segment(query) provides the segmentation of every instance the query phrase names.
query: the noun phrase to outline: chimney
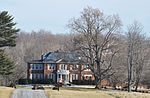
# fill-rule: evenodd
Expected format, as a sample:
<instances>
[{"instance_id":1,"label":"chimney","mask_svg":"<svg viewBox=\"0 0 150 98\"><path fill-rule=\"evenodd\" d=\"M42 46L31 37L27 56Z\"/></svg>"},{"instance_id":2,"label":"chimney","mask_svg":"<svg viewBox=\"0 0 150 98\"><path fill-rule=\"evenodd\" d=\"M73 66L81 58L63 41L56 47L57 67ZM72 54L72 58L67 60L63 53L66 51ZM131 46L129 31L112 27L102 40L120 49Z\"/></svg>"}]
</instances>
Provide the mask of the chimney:
<instances>
[{"instance_id":1,"label":"chimney","mask_svg":"<svg viewBox=\"0 0 150 98\"><path fill-rule=\"evenodd\" d=\"M44 52L45 51L41 50L41 60L43 60Z\"/></svg>"}]
</instances>

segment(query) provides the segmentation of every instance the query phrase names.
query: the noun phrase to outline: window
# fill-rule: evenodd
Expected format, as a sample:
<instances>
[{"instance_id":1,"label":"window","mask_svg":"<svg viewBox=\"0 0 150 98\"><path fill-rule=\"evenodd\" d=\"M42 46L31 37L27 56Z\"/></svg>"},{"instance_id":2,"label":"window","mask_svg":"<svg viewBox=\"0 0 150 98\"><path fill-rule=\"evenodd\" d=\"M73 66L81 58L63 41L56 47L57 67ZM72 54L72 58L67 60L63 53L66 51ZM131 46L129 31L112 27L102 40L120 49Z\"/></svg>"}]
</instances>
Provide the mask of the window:
<instances>
[{"instance_id":1,"label":"window","mask_svg":"<svg viewBox=\"0 0 150 98\"><path fill-rule=\"evenodd\" d=\"M75 80L75 74L72 75L72 80Z\"/></svg>"},{"instance_id":2,"label":"window","mask_svg":"<svg viewBox=\"0 0 150 98\"><path fill-rule=\"evenodd\" d=\"M32 79L36 79L36 74L34 72L32 75Z\"/></svg>"},{"instance_id":3,"label":"window","mask_svg":"<svg viewBox=\"0 0 150 98\"><path fill-rule=\"evenodd\" d=\"M38 69L38 65L36 63L35 67L36 65L36 69Z\"/></svg>"},{"instance_id":4,"label":"window","mask_svg":"<svg viewBox=\"0 0 150 98\"><path fill-rule=\"evenodd\" d=\"M51 64L47 64L48 70L52 69L51 68Z\"/></svg>"},{"instance_id":5,"label":"window","mask_svg":"<svg viewBox=\"0 0 150 98\"><path fill-rule=\"evenodd\" d=\"M55 74L53 74L53 81L55 81Z\"/></svg>"},{"instance_id":6,"label":"window","mask_svg":"<svg viewBox=\"0 0 150 98\"><path fill-rule=\"evenodd\" d=\"M41 79L43 79L43 74L41 74Z\"/></svg>"},{"instance_id":7,"label":"window","mask_svg":"<svg viewBox=\"0 0 150 98\"><path fill-rule=\"evenodd\" d=\"M84 79L87 80L91 80L92 79L92 75L85 74L84 76L83 74Z\"/></svg>"},{"instance_id":8,"label":"window","mask_svg":"<svg viewBox=\"0 0 150 98\"><path fill-rule=\"evenodd\" d=\"M56 65L55 64L51 64L53 65L53 70L56 70Z\"/></svg>"},{"instance_id":9,"label":"window","mask_svg":"<svg viewBox=\"0 0 150 98\"><path fill-rule=\"evenodd\" d=\"M87 65L83 65L83 70L86 71L90 71L89 67Z\"/></svg>"},{"instance_id":10,"label":"window","mask_svg":"<svg viewBox=\"0 0 150 98\"><path fill-rule=\"evenodd\" d=\"M72 80L78 80L78 74L72 74Z\"/></svg>"},{"instance_id":11,"label":"window","mask_svg":"<svg viewBox=\"0 0 150 98\"><path fill-rule=\"evenodd\" d=\"M39 69L42 69L42 65L39 65Z\"/></svg>"},{"instance_id":12,"label":"window","mask_svg":"<svg viewBox=\"0 0 150 98\"><path fill-rule=\"evenodd\" d=\"M48 79L53 79L53 73L49 73L51 74L48 74Z\"/></svg>"},{"instance_id":13,"label":"window","mask_svg":"<svg viewBox=\"0 0 150 98\"><path fill-rule=\"evenodd\" d=\"M34 79L34 74L32 74L32 79Z\"/></svg>"},{"instance_id":14,"label":"window","mask_svg":"<svg viewBox=\"0 0 150 98\"><path fill-rule=\"evenodd\" d=\"M51 69L55 70L56 69L56 65L54 64L47 64L48 68L48 70L53 70Z\"/></svg>"},{"instance_id":15,"label":"window","mask_svg":"<svg viewBox=\"0 0 150 98\"><path fill-rule=\"evenodd\" d=\"M38 74L35 74L35 79L38 79Z\"/></svg>"},{"instance_id":16,"label":"window","mask_svg":"<svg viewBox=\"0 0 150 98\"><path fill-rule=\"evenodd\" d=\"M34 64L31 64L31 68L34 69Z\"/></svg>"},{"instance_id":17,"label":"window","mask_svg":"<svg viewBox=\"0 0 150 98\"><path fill-rule=\"evenodd\" d=\"M33 70L42 70L43 68L43 64L31 64L32 71Z\"/></svg>"},{"instance_id":18,"label":"window","mask_svg":"<svg viewBox=\"0 0 150 98\"><path fill-rule=\"evenodd\" d=\"M60 64L59 66L59 70L67 70L67 65L63 64Z\"/></svg>"},{"instance_id":19,"label":"window","mask_svg":"<svg viewBox=\"0 0 150 98\"><path fill-rule=\"evenodd\" d=\"M72 65L71 68L71 70L78 70L79 65Z\"/></svg>"}]
</instances>

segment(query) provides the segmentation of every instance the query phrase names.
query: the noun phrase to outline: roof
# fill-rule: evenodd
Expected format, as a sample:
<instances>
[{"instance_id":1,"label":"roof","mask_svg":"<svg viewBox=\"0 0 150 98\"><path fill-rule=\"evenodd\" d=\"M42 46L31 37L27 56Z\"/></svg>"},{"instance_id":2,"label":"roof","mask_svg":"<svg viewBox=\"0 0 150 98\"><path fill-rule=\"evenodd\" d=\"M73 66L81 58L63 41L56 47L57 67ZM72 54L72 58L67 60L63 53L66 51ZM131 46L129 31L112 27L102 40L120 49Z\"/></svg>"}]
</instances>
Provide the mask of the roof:
<instances>
[{"instance_id":1,"label":"roof","mask_svg":"<svg viewBox=\"0 0 150 98\"><path fill-rule=\"evenodd\" d=\"M46 53L42 56L41 60L31 60L26 62L29 63L75 63L75 64L79 63L83 63L83 62L80 58L76 53L68 52L48 52Z\"/></svg>"}]
</instances>

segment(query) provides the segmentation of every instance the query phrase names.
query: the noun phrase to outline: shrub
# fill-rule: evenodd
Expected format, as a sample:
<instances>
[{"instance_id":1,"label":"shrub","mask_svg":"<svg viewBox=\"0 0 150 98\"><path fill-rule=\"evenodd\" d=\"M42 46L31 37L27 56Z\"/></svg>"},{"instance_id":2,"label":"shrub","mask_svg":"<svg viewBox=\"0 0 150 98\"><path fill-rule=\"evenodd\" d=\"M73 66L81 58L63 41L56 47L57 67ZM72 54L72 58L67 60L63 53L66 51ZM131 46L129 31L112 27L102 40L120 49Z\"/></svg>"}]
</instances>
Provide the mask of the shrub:
<instances>
[{"instance_id":1,"label":"shrub","mask_svg":"<svg viewBox=\"0 0 150 98\"><path fill-rule=\"evenodd\" d=\"M78 85L95 85L95 81L93 80L73 80L73 82L71 83Z\"/></svg>"},{"instance_id":2,"label":"shrub","mask_svg":"<svg viewBox=\"0 0 150 98\"><path fill-rule=\"evenodd\" d=\"M18 85L19 84L23 85L30 84L54 84L54 81L51 79L31 79L33 80L29 79L30 80L24 79L19 79Z\"/></svg>"},{"instance_id":3,"label":"shrub","mask_svg":"<svg viewBox=\"0 0 150 98\"><path fill-rule=\"evenodd\" d=\"M28 84L28 80L26 79L19 79L18 84L24 85Z\"/></svg>"}]
</instances>

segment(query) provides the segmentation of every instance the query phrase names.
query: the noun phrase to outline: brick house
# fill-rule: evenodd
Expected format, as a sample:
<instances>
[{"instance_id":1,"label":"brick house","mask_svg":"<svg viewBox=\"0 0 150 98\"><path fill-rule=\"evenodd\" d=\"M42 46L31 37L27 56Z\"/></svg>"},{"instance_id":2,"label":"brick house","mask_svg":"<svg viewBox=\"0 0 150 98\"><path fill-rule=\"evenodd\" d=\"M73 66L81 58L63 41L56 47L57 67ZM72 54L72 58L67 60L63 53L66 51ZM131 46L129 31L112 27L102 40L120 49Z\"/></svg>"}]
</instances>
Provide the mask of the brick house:
<instances>
[{"instance_id":1,"label":"brick house","mask_svg":"<svg viewBox=\"0 0 150 98\"><path fill-rule=\"evenodd\" d=\"M42 55L40 60L33 60L27 61L27 79L52 79L56 84L57 82L64 83L72 83L73 80L90 80L88 79L94 80L94 76L90 70L87 66L81 59L77 54L69 52L60 52L56 51L58 52L49 52Z\"/></svg>"}]
</instances>

